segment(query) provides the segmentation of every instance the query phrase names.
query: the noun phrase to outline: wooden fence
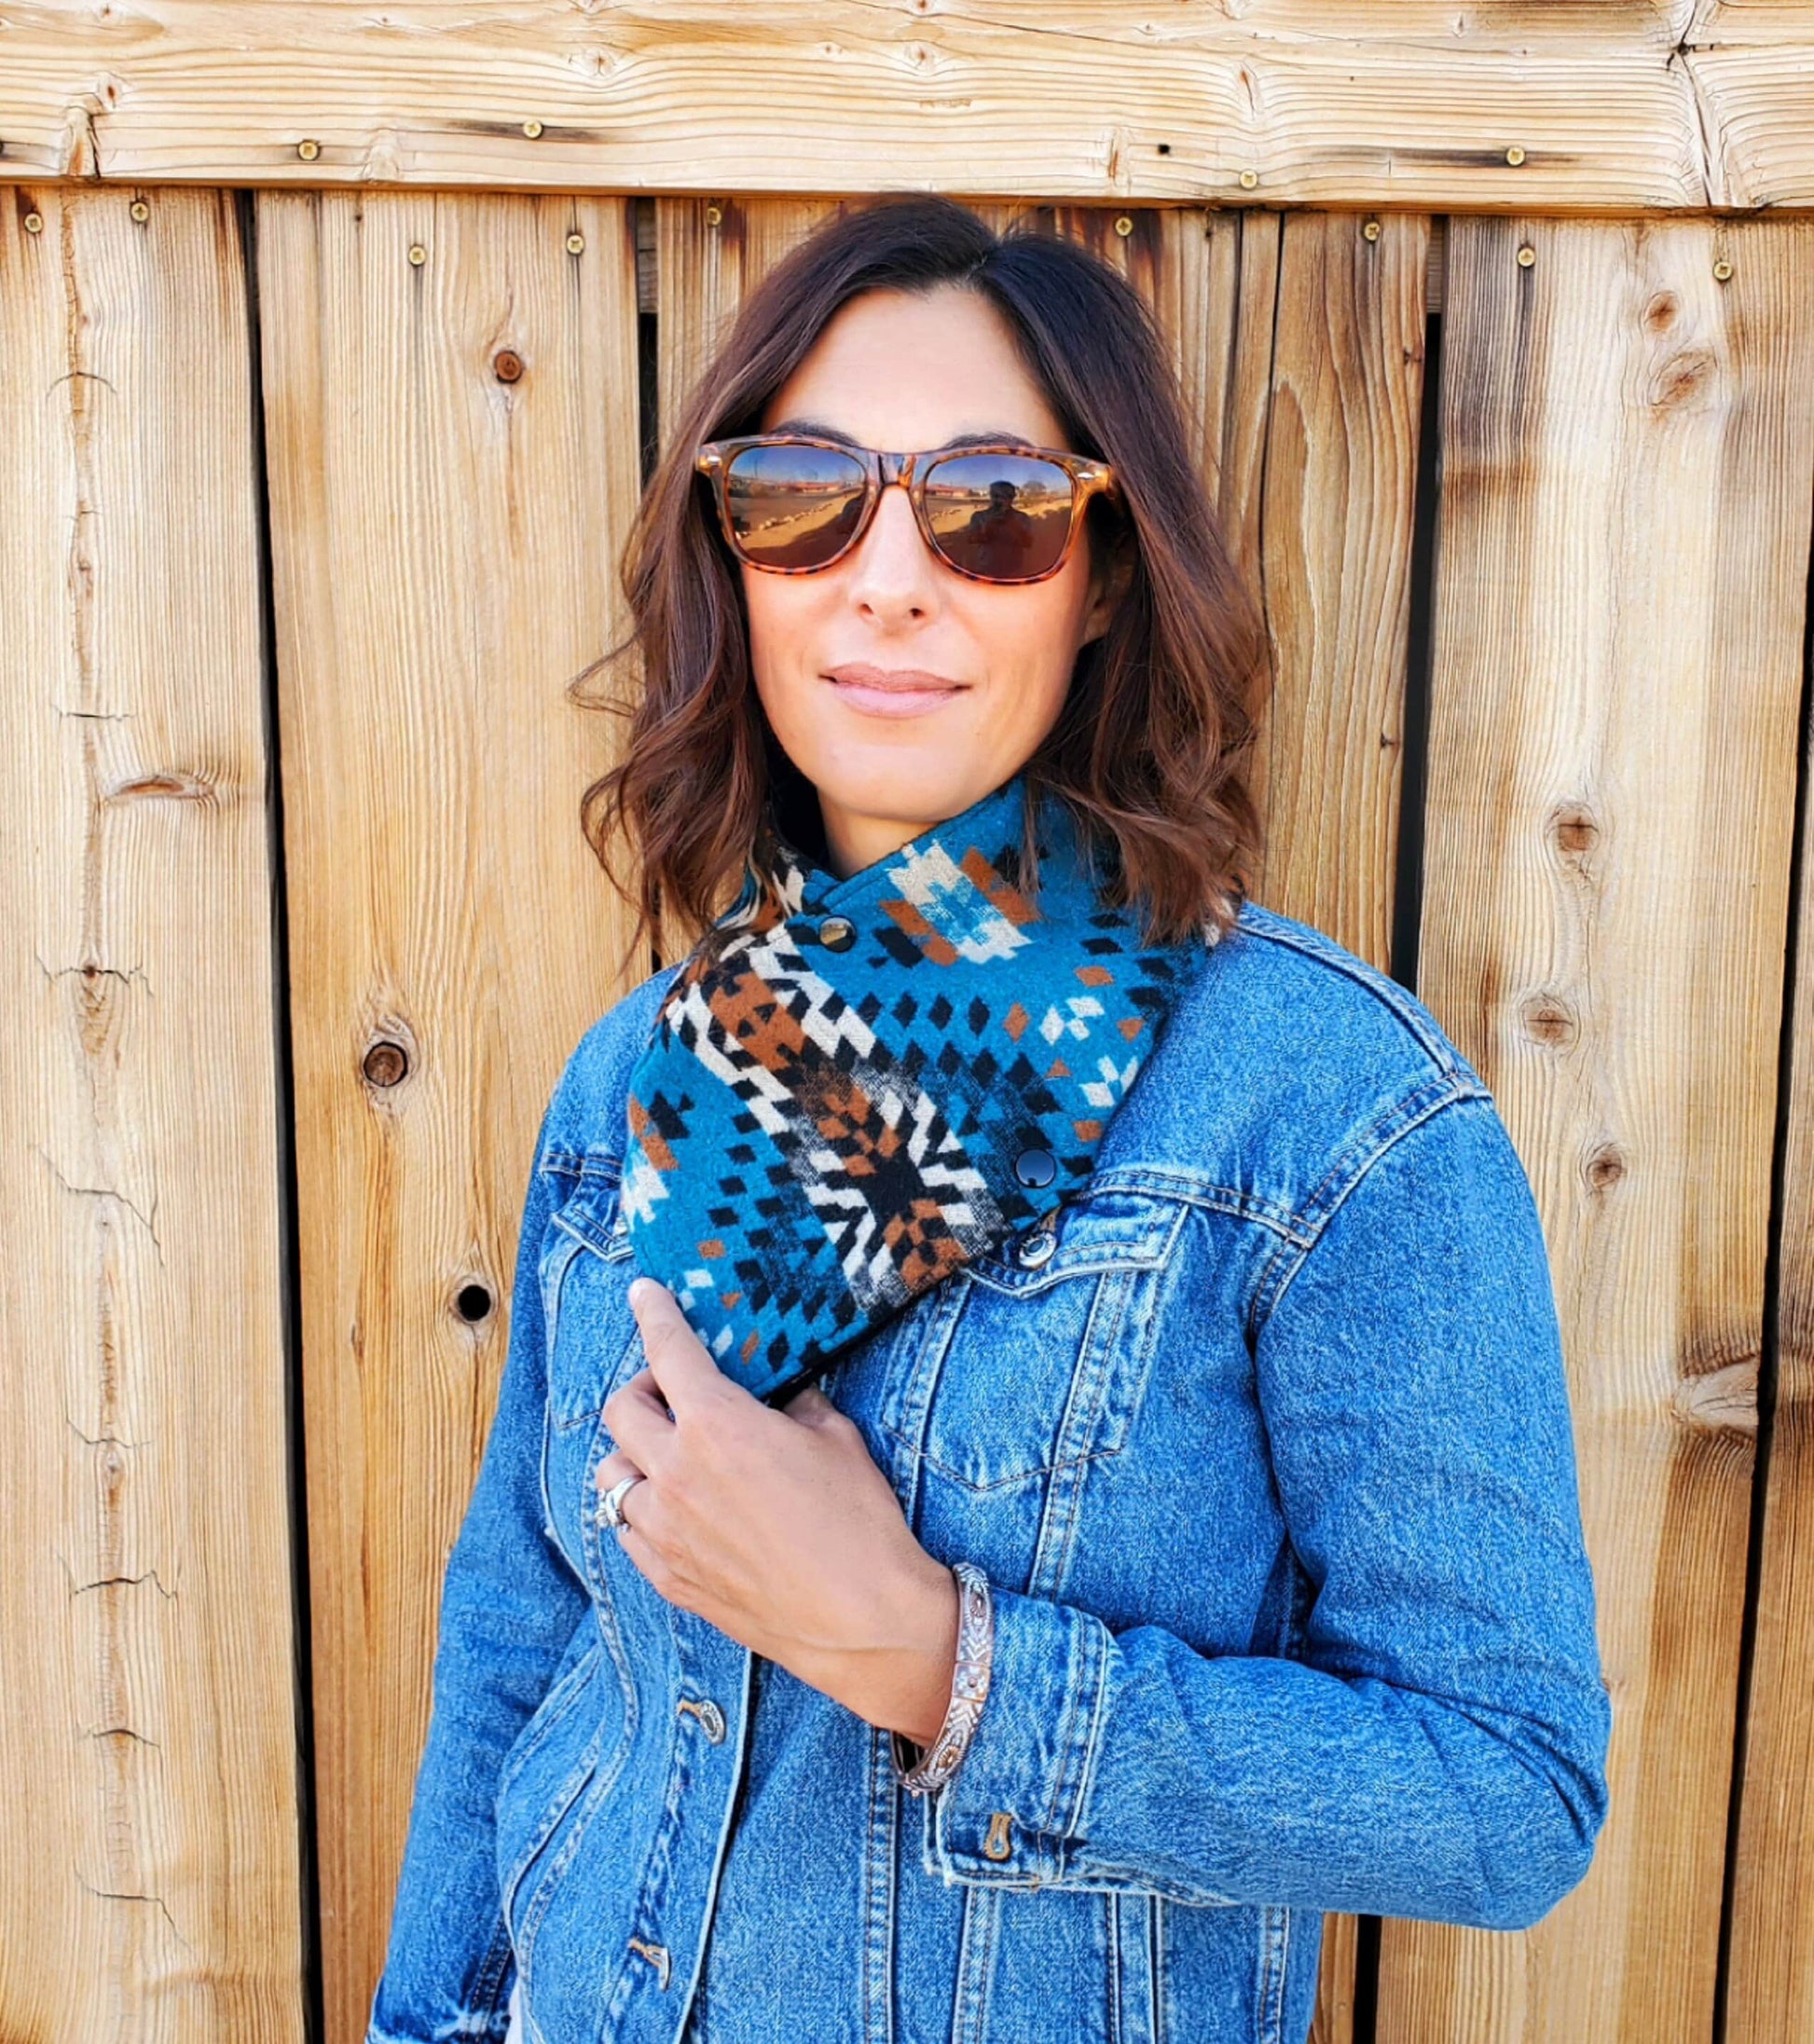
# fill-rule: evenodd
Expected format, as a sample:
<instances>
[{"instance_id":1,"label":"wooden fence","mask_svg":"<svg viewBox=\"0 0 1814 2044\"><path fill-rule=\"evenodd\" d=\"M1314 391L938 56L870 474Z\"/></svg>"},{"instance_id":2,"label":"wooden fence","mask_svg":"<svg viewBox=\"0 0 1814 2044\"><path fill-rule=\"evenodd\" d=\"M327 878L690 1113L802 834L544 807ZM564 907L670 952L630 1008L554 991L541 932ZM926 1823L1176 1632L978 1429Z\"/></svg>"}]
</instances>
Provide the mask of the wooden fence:
<instances>
[{"instance_id":1,"label":"wooden fence","mask_svg":"<svg viewBox=\"0 0 1814 2044\"><path fill-rule=\"evenodd\" d=\"M574 679L623 625L614 564L664 423L748 284L845 194L914 182L1086 240L1147 294L1173 346L1208 483L1265 603L1274 663L1259 786L1272 844L1260 897L1415 985L1491 1085L1537 1192L1558 1284L1615 1722L1612 1812L1587 1882L1528 1934L1330 1918L1317 2044L1764 2044L1814 2026L1814 912L1803 912L1814 365L1814 9L1793 5L1345 8L1266 0L1214 16L1108 5L805 5L753 28L727 1L482 10L405 0L356 21L325 0L167 1L118 17L0 5L0 1193L14 1265L0 1297L0 1749L12 1819L0 1864L0 2035L47 2044L357 2044L378 1966L426 1709L440 1575L480 1458L505 1347L515 1228L539 1112L571 1044L614 997L626 922L578 831L578 795L611 758L616 727Z\"/></svg>"}]
</instances>

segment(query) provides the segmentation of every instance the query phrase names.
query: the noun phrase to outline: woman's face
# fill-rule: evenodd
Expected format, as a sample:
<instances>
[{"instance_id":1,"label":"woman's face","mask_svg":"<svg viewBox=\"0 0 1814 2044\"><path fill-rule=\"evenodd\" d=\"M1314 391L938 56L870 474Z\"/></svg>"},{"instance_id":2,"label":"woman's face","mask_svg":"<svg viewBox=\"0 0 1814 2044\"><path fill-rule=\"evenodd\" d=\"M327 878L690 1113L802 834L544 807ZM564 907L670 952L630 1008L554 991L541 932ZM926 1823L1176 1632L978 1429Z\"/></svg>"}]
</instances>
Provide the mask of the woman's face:
<instances>
[{"instance_id":1,"label":"woman's face","mask_svg":"<svg viewBox=\"0 0 1814 2044\"><path fill-rule=\"evenodd\" d=\"M1062 569L1043 582L1018 586L978 583L947 568L924 542L904 489L887 487L859 543L829 569L794 576L741 568L756 692L781 748L818 789L832 871L846 876L980 799L1024 763L1060 714L1079 647L1106 628L1114 599L1095 585L1087 538L1081 534ZM924 294L873 290L844 305L763 411L760 430L832 431L873 449L930 449L966 432L1020 436L1040 446L1065 447L1062 427L1019 358L1004 320L980 294L950 284Z\"/></svg>"}]
</instances>

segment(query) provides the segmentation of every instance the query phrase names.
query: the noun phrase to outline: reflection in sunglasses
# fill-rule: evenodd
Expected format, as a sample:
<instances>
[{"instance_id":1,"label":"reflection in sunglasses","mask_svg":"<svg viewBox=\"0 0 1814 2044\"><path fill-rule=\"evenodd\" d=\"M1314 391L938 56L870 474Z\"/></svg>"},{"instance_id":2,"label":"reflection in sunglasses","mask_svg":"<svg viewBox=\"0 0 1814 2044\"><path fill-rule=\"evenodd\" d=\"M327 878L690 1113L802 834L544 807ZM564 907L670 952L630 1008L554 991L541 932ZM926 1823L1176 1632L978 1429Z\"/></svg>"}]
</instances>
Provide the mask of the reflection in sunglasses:
<instances>
[{"instance_id":1,"label":"reflection in sunglasses","mask_svg":"<svg viewBox=\"0 0 1814 2044\"><path fill-rule=\"evenodd\" d=\"M959 572L987 582L1012 583L1042 579L1061 567L1075 535L1080 501L1100 487L1115 488L1111 470L1085 457L1055 458L1047 450L974 447L922 456L927 467L903 475L904 455L873 455L791 438L708 444L696 458L699 467L718 473L723 524L734 551L753 567L804 573L833 565L859 536L880 499L875 463L888 463L886 479L905 480L923 535L940 558Z\"/></svg>"}]
</instances>

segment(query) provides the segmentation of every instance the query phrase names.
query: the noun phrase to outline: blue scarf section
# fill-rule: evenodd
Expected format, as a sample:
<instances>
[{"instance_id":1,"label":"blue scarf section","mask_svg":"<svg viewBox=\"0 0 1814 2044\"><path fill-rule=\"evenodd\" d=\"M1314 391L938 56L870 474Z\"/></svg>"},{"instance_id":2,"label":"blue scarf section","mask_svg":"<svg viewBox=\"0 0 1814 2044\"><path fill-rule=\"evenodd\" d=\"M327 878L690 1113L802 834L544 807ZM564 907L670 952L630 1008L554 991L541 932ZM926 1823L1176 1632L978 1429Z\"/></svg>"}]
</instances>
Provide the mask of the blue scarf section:
<instances>
[{"instance_id":1,"label":"blue scarf section","mask_svg":"<svg viewBox=\"0 0 1814 2044\"><path fill-rule=\"evenodd\" d=\"M1049 793L1038 806L1037 899L1021 891L1024 777L1018 773L967 809L842 880L771 830L721 925L736 930L716 964L693 953L666 994L629 1083L621 1206L639 1269L667 1285L722 1371L766 1399L819 1372L842 1351L1083 1187L1108 1120L1163 1033L1175 997L1206 952L1209 926L1175 947L1142 947L1138 911L1101 905L1072 812ZM777 886L784 915L756 880L759 855Z\"/></svg>"}]
</instances>

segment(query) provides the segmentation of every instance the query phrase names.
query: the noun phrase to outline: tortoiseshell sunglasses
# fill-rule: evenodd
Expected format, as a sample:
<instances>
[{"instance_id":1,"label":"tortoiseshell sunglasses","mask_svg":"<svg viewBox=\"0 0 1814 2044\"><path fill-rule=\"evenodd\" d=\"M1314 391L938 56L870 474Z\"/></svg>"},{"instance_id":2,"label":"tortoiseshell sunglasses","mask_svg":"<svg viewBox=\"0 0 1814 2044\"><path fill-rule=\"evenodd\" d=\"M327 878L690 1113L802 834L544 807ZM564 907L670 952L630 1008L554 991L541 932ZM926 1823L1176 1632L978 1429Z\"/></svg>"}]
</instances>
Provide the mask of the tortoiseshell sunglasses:
<instances>
[{"instance_id":1,"label":"tortoiseshell sunglasses","mask_svg":"<svg viewBox=\"0 0 1814 2044\"><path fill-rule=\"evenodd\" d=\"M831 566L862 537L885 487L897 481L906 488L920 531L937 556L959 574L987 583L1030 583L1056 574L1071 553L1089 499L1100 489L1116 501L1122 494L1109 462L1016 442L968 443L908 453L873 450L799 432L749 435L705 443L695 456L695 469L710 479L721 530L735 556L755 569L783 574L812 573Z\"/></svg>"}]
</instances>

